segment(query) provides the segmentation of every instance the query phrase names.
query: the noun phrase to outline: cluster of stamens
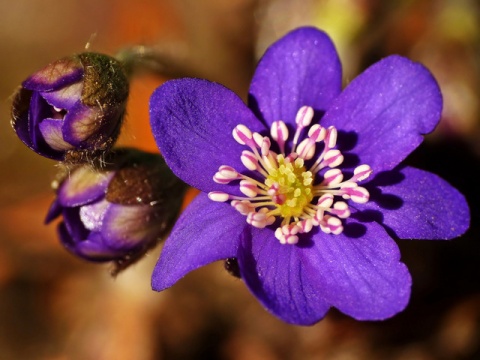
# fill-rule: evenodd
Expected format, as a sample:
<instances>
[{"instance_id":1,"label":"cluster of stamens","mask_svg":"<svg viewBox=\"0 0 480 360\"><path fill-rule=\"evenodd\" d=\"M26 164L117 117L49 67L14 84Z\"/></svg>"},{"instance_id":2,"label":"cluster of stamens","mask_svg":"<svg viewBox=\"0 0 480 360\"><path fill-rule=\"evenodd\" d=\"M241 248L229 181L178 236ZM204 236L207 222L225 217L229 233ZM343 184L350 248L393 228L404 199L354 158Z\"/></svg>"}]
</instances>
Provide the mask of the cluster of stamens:
<instances>
[{"instance_id":1,"label":"cluster of stamens","mask_svg":"<svg viewBox=\"0 0 480 360\"><path fill-rule=\"evenodd\" d=\"M366 203L370 197L368 191L356 183L367 178L373 172L368 165L361 165L355 168L352 178L344 181L344 174L337 167L342 164L344 157L338 149L334 149L337 139L337 131L335 127L324 128L317 124L310 126L314 113L311 107L303 106L298 112L296 118L296 129L289 154L285 155L289 131L284 121L277 121L272 124L270 131L271 138L251 131L244 125L237 125L233 131L233 137L239 144L247 146L251 150L244 150L241 155L241 160L246 169L257 172L258 179L247 176L226 165L222 165L212 179L218 184L227 184L233 181L239 181L239 189L245 196L237 196L217 191L209 192L209 198L214 201L224 202L229 201L233 207L247 218L247 222L258 229L274 224L278 217L282 219L275 232L276 238L283 244L295 244L299 241L298 234L310 232L314 226L318 226L325 233L340 234L343 230L342 219L349 218L350 212L347 202L337 200L343 198L358 203ZM271 149L271 139L277 143L279 154ZM308 136L299 142L303 132L308 127ZM317 147L323 142L323 148Z\"/></svg>"}]
</instances>

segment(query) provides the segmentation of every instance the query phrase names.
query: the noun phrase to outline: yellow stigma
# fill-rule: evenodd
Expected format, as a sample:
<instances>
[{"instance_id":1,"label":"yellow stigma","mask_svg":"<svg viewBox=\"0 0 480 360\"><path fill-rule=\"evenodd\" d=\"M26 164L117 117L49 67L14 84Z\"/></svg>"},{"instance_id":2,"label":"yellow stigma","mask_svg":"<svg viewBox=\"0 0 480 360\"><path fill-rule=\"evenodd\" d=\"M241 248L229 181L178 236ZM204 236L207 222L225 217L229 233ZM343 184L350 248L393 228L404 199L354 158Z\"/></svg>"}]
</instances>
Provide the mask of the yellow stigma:
<instances>
[{"instance_id":1,"label":"yellow stigma","mask_svg":"<svg viewBox=\"0 0 480 360\"><path fill-rule=\"evenodd\" d=\"M312 189L313 177L311 171L306 171L303 159L299 158L292 162L285 159L284 155L277 155L278 168L270 168L265 183L269 188L276 187L275 196L272 196L276 205L278 212L282 217L287 218L293 217L297 218L304 213L304 208L311 203L313 196Z\"/></svg>"}]
</instances>

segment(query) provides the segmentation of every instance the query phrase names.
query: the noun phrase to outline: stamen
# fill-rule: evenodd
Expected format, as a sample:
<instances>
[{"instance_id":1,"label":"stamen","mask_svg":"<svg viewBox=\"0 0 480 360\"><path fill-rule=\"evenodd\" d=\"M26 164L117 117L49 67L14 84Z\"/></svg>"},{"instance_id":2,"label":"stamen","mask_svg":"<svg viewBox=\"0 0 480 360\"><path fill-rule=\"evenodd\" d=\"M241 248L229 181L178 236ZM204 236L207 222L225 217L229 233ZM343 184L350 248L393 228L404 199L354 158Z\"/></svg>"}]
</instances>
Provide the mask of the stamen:
<instances>
[{"instance_id":1,"label":"stamen","mask_svg":"<svg viewBox=\"0 0 480 360\"><path fill-rule=\"evenodd\" d=\"M269 152L267 156L262 157L263 162L265 166L265 169L269 172L273 171L278 168L278 165L276 160L274 157L273 153Z\"/></svg>"},{"instance_id":2,"label":"stamen","mask_svg":"<svg viewBox=\"0 0 480 360\"><path fill-rule=\"evenodd\" d=\"M333 168L338 166L343 162L344 158L340 151L336 149L332 149L334 150L329 150L325 155L323 163L322 162L323 167L329 166L327 167Z\"/></svg>"},{"instance_id":3,"label":"stamen","mask_svg":"<svg viewBox=\"0 0 480 360\"><path fill-rule=\"evenodd\" d=\"M370 166L364 164L359 166L354 169L354 177L352 177L352 181L361 181L369 177L372 172Z\"/></svg>"},{"instance_id":4,"label":"stamen","mask_svg":"<svg viewBox=\"0 0 480 360\"><path fill-rule=\"evenodd\" d=\"M293 145L292 152L296 150L295 149L302 131L305 127L309 126L313 118L314 112L312 108L307 106L304 106L300 108L300 109L297 113L295 121L296 121L297 126L293 141Z\"/></svg>"},{"instance_id":5,"label":"stamen","mask_svg":"<svg viewBox=\"0 0 480 360\"><path fill-rule=\"evenodd\" d=\"M322 231L328 234L331 233L335 235L339 235L343 230L342 222L339 218L326 215L320 223L319 225Z\"/></svg>"},{"instance_id":6,"label":"stamen","mask_svg":"<svg viewBox=\"0 0 480 360\"><path fill-rule=\"evenodd\" d=\"M207 194L210 200L217 202L226 202L230 197L230 195L229 194L217 191L213 191Z\"/></svg>"},{"instance_id":7,"label":"stamen","mask_svg":"<svg viewBox=\"0 0 480 360\"><path fill-rule=\"evenodd\" d=\"M272 224L275 220L274 216L270 216L266 213L268 213L268 209L266 208L262 208L257 212L252 212L248 213L247 218L247 222L255 227L259 228L263 228L267 226Z\"/></svg>"},{"instance_id":8,"label":"stamen","mask_svg":"<svg viewBox=\"0 0 480 360\"><path fill-rule=\"evenodd\" d=\"M351 178L345 181L343 173L337 167L343 163L344 158L340 150L335 149L338 134L334 127L324 128L318 124L311 125L314 114L312 107L304 106L297 113L295 120L297 125L290 153L286 153L285 148L289 133L286 124L281 120L273 122L270 131L270 139L256 132L252 133L244 124L237 125L232 133L237 142L250 148L240 153L240 160L247 170L255 173L248 176L227 165L222 165L212 179L219 184L228 184L233 181L239 181L239 190L245 197L237 196L218 191L208 193L210 200L221 202L230 201L231 206L246 217L247 223L258 228L264 228L276 224L275 237L283 244L297 244L301 234L309 233L315 227L319 227L324 233L338 235L343 231L342 219L348 218L351 213L346 201L337 201L341 198L362 204L369 200L369 192L363 187L358 186L358 182L365 180L372 172L371 168L365 164L356 167ZM278 144L279 153L272 151L272 139ZM307 134L301 139L302 131L309 126ZM317 154L317 145L323 141L323 146L318 147L322 150ZM310 166L307 171L306 164Z\"/></svg>"},{"instance_id":9,"label":"stamen","mask_svg":"<svg viewBox=\"0 0 480 360\"><path fill-rule=\"evenodd\" d=\"M242 145L246 145L251 144L252 138L252 133L245 125L241 124L235 127L232 133L234 138L238 143Z\"/></svg>"},{"instance_id":10,"label":"stamen","mask_svg":"<svg viewBox=\"0 0 480 360\"><path fill-rule=\"evenodd\" d=\"M334 214L340 218L348 218L350 215L350 211L348 206L347 203L343 202L336 202L334 205L333 209L332 209L328 211L332 214Z\"/></svg>"},{"instance_id":11,"label":"stamen","mask_svg":"<svg viewBox=\"0 0 480 360\"><path fill-rule=\"evenodd\" d=\"M291 223L293 224L283 225L284 226L278 228L275 232L275 237L279 240L281 244L297 244L299 239L297 235L300 231L300 227L295 224Z\"/></svg>"},{"instance_id":12,"label":"stamen","mask_svg":"<svg viewBox=\"0 0 480 360\"><path fill-rule=\"evenodd\" d=\"M297 149L297 153L299 157L304 159L307 160L311 159L314 155L316 150L315 143L311 138L306 138L308 139L304 139L298 146Z\"/></svg>"},{"instance_id":13,"label":"stamen","mask_svg":"<svg viewBox=\"0 0 480 360\"><path fill-rule=\"evenodd\" d=\"M239 179L240 178L238 172L233 168L232 167L224 165L220 167L218 172L214 175L213 180L217 183L223 184L227 184L231 182L233 180Z\"/></svg>"},{"instance_id":14,"label":"stamen","mask_svg":"<svg viewBox=\"0 0 480 360\"><path fill-rule=\"evenodd\" d=\"M340 169L331 169L324 173L324 178L321 184L320 185L332 187L341 183L343 179L343 174Z\"/></svg>"},{"instance_id":15,"label":"stamen","mask_svg":"<svg viewBox=\"0 0 480 360\"><path fill-rule=\"evenodd\" d=\"M246 150L245 149L242 153L241 157L241 161L244 166L249 170L253 171L259 169L258 159L256 158L255 154L250 151Z\"/></svg>"},{"instance_id":16,"label":"stamen","mask_svg":"<svg viewBox=\"0 0 480 360\"><path fill-rule=\"evenodd\" d=\"M325 143L328 148L330 149L334 147L335 147L337 139L337 131L335 127L331 126L328 129L325 139Z\"/></svg>"},{"instance_id":17,"label":"stamen","mask_svg":"<svg viewBox=\"0 0 480 360\"><path fill-rule=\"evenodd\" d=\"M314 112L312 108L307 106L304 106L300 108L300 109L297 113L295 121L298 126L303 128L310 125L314 115Z\"/></svg>"},{"instance_id":18,"label":"stamen","mask_svg":"<svg viewBox=\"0 0 480 360\"><path fill-rule=\"evenodd\" d=\"M271 143L269 138L265 137L262 139L261 148L261 152L262 156L266 156L269 154L270 150Z\"/></svg>"},{"instance_id":19,"label":"stamen","mask_svg":"<svg viewBox=\"0 0 480 360\"><path fill-rule=\"evenodd\" d=\"M255 184L250 181L246 180L242 180L241 182L240 180L240 191L245 195L250 198L253 198L257 196L259 190Z\"/></svg>"},{"instance_id":20,"label":"stamen","mask_svg":"<svg viewBox=\"0 0 480 360\"><path fill-rule=\"evenodd\" d=\"M264 138L263 136L256 132L254 133L253 134L253 138L257 147L260 148L261 148Z\"/></svg>"},{"instance_id":21,"label":"stamen","mask_svg":"<svg viewBox=\"0 0 480 360\"><path fill-rule=\"evenodd\" d=\"M350 182L346 182L341 188L343 193L342 197L345 199L350 199L355 202L358 203L362 203L360 204L366 203L369 199L369 195L368 191L364 188L362 187L358 187L357 183Z\"/></svg>"},{"instance_id":22,"label":"stamen","mask_svg":"<svg viewBox=\"0 0 480 360\"><path fill-rule=\"evenodd\" d=\"M315 124L309 129L308 136L316 142L320 142L320 141L324 140L327 132L327 130L319 125L320 124Z\"/></svg>"},{"instance_id":23,"label":"stamen","mask_svg":"<svg viewBox=\"0 0 480 360\"><path fill-rule=\"evenodd\" d=\"M330 193L325 193L327 194L323 194L318 200L317 205L318 207L322 207L326 209L330 208L333 204L334 200L334 196Z\"/></svg>"},{"instance_id":24,"label":"stamen","mask_svg":"<svg viewBox=\"0 0 480 360\"><path fill-rule=\"evenodd\" d=\"M242 201L237 200L233 200L231 203L231 207L232 206L239 212L243 215L248 215L248 213L253 212L254 212L255 208L255 206L253 204L246 200L240 200Z\"/></svg>"},{"instance_id":25,"label":"stamen","mask_svg":"<svg viewBox=\"0 0 480 360\"><path fill-rule=\"evenodd\" d=\"M300 227L299 233L307 233L311 231L313 227L313 222L311 218L308 218L296 224Z\"/></svg>"},{"instance_id":26,"label":"stamen","mask_svg":"<svg viewBox=\"0 0 480 360\"><path fill-rule=\"evenodd\" d=\"M280 153L284 153L285 151L285 143L288 138L289 134L288 129L286 125L283 121L276 121L272 124L270 133L272 138L272 139L276 141L280 149Z\"/></svg>"}]
</instances>

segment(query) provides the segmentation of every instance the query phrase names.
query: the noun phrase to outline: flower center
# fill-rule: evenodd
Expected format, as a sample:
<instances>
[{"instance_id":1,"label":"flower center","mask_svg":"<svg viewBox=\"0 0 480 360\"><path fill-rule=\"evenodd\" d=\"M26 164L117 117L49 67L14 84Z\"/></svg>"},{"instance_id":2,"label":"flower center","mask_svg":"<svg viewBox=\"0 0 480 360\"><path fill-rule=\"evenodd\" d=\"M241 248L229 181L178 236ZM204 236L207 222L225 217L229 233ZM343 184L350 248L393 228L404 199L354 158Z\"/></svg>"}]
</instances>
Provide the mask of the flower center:
<instances>
[{"instance_id":1,"label":"flower center","mask_svg":"<svg viewBox=\"0 0 480 360\"><path fill-rule=\"evenodd\" d=\"M345 181L342 171L337 168L343 161L343 155L336 148L337 131L334 127L324 128L317 124L310 126L314 113L312 108L305 106L298 111L296 118L296 129L290 150L287 156L286 146L289 135L287 125L282 121L277 121L272 124L270 133L271 137L265 137L257 133L252 133L245 125L237 125L233 131L233 136L237 142L250 148L243 151L240 158L245 167L258 176L249 177L226 165L222 165L212 179L219 184L227 184L233 181L239 181L239 189L246 197L232 195L217 191L209 192L210 200L223 202L228 201L238 211L247 217L247 222L256 228L263 228L276 223L275 237L283 244L295 244L299 241L298 234L310 232L314 226L318 226L325 233L340 234L343 230L342 219L348 218L351 214L347 203L338 199L341 198L359 203L366 203L370 197L368 191L356 183L368 178L372 171L368 165L361 165L355 168L352 177ZM271 150L271 138L277 143L279 152ZM307 137L302 133L309 127ZM300 141L302 134L304 138Z\"/></svg>"},{"instance_id":2,"label":"flower center","mask_svg":"<svg viewBox=\"0 0 480 360\"><path fill-rule=\"evenodd\" d=\"M298 158L293 162L286 162L282 154L277 157L278 168L270 171L264 183L269 189L267 192L271 197L278 210L280 215L284 218L291 217L300 217L303 212L304 207L311 202L313 198L312 185L312 172L306 171L303 159Z\"/></svg>"}]
</instances>

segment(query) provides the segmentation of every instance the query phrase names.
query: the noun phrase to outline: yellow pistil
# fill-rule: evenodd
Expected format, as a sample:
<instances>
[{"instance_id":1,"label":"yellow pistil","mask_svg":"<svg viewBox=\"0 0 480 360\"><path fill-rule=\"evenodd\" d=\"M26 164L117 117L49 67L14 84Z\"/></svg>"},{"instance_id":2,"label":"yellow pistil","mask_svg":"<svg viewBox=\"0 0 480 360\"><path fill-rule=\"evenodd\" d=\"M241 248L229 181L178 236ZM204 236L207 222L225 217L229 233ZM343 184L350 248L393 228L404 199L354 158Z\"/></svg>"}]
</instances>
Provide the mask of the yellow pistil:
<instances>
[{"instance_id":1,"label":"yellow pistil","mask_svg":"<svg viewBox=\"0 0 480 360\"><path fill-rule=\"evenodd\" d=\"M277 155L278 168L274 169L269 169L269 174L265 181L265 185L269 188L278 187L275 194L277 199L282 199L275 204L280 215L284 218L299 218L304 212L304 208L311 203L313 196L312 186L313 178L312 173L306 170L303 159L299 158L292 162L285 159L284 155Z\"/></svg>"}]
</instances>

